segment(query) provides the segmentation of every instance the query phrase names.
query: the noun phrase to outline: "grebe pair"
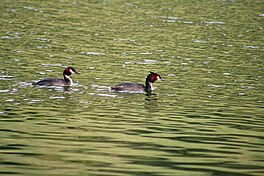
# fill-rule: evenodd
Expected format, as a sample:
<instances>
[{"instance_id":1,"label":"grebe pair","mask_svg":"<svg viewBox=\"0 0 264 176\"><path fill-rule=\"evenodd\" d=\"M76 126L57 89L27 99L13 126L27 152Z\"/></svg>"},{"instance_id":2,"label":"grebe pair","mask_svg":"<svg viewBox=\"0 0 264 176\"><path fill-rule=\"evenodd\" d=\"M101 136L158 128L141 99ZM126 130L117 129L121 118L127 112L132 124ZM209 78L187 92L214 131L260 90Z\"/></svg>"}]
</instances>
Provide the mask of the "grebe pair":
<instances>
[{"instance_id":1,"label":"grebe pair","mask_svg":"<svg viewBox=\"0 0 264 176\"><path fill-rule=\"evenodd\" d=\"M163 80L163 79L158 73L150 72L146 79L145 85L137 83L133 83L127 82L119 84L115 86L111 87L111 90L116 91L150 91L154 90L154 88L153 83L158 80ZM35 83L33 83L33 85L38 86L72 86L73 82L70 76L72 73L76 74L80 74L75 68L71 67L66 67L63 73L63 75L64 79L54 78L49 78L41 80Z\"/></svg>"}]
</instances>

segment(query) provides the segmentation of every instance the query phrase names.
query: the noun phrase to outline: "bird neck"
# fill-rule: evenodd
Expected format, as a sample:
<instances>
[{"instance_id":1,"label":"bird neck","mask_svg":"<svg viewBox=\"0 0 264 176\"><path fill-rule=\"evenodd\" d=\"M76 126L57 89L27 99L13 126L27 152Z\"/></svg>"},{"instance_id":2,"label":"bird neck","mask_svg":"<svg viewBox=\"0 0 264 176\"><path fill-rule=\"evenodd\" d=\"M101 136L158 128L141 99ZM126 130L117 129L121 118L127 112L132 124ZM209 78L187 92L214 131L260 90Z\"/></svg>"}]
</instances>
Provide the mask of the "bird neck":
<instances>
[{"instance_id":1,"label":"bird neck","mask_svg":"<svg viewBox=\"0 0 264 176\"><path fill-rule=\"evenodd\" d=\"M153 91L154 89L153 83L151 83L148 79L147 77L146 80L146 90L150 90Z\"/></svg>"},{"instance_id":2,"label":"bird neck","mask_svg":"<svg viewBox=\"0 0 264 176\"><path fill-rule=\"evenodd\" d=\"M69 76L65 74L63 74L64 79L67 83L68 84L70 85L68 86L72 86L73 82L70 76Z\"/></svg>"}]
</instances>

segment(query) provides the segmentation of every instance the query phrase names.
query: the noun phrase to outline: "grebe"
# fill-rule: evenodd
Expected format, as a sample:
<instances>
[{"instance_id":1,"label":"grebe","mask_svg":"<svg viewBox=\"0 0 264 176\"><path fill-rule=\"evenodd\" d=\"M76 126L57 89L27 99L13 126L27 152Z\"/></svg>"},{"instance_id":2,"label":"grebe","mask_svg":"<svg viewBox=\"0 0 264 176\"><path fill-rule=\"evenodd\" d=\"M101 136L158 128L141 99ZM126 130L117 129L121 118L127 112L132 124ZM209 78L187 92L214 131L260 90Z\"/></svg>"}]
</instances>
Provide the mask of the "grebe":
<instances>
[{"instance_id":1,"label":"grebe","mask_svg":"<svg viewBox=\"0 0 264 176\"><path fill-rule=\"evenodd\" d=\"M146 78L146 80L145 85L137 83L133 83L127 82L119 84L115 86L111 87L111 90L116 91L153 91L154 89L153 83L158 80L162 80L163 82L163 78L157 73L151 72L150 73Z\"/></svg>"},{"instance_id":2,"label":"grebe","mask_svg":"<svg viewBox=\"0 0 264 176\"><path fill-rule=\"evenodd\" d=\"M72 86L73 84L73 82L71 78L70 79L70 75L73 73L78 74L80 74L75 68L71 67L66 67L63 73L63 75L64 79L56 78L49 78L43 79L35 83L32 84L35 86Z\"/></svg>"}]
</instances>

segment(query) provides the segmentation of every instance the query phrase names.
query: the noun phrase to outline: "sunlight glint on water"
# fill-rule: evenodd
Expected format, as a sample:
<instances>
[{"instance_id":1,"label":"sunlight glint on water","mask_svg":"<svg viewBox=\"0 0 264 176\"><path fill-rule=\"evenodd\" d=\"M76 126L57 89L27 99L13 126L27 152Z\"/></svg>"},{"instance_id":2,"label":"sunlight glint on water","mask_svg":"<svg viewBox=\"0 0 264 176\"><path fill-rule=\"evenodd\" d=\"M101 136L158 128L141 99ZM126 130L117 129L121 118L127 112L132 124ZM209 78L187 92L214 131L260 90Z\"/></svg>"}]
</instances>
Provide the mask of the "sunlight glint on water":
<instances>
[{"instance_id":1,"label":"sunlight glint on water","mask_svg":"<svg viewBox=\"0 0 264 176\"><path fill-rule=\"evenodd\" d=\"M91 2L73 1L28 1L10 2L5 0L1 3L0 54L1 63L0 80L0 159L0 174L39 175L198 175L263 175L263 89L263 32L261 3L250 0L242 1L143 1L95 1ZM140 92L120 93L109 91L111 86L127 81L143 83L150 70L158 72L166 81L155 83L156 90L151 95ZM33 87L32 83L44 78L55 77L62 78L62 72L65 66L74 66L81 74L72 76L75 85L69 88L53 87Z\"/></svg>"}]
</instances>

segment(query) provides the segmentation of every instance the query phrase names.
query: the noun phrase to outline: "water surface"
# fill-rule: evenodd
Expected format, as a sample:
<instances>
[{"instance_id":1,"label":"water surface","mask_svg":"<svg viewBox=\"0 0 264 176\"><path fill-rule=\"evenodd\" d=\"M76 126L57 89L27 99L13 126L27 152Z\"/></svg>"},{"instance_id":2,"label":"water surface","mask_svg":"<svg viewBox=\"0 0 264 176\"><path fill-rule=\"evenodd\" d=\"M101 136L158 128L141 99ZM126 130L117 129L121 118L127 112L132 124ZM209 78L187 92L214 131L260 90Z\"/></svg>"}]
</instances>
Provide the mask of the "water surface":
<instances>
[{"instance_id":1,"label":"water surface","mask_svg":"<svg viewBox=\"0 0 264 176\"><path fill-rule=\"evenodd\" d=\"M263 58L263 2L250 0L242 1L220 1L216 0L190 1L110 1L106 0L82 1L11 1L3 0L0 6L0 48L1 69L0 74L0 173L4 175L151 175L264 175L263 113L263 73L264 69ZM154 83L157 88L151 95L143 93L119 93L108 91L111 86L126 81L143 83L149 71L157 71L167 81ZM31 85L34 81L50 77L61 77L64 66L74 66L82 75L72 75L75 85L69 88L38 88Z\"/></svg>"}]
</instances>

